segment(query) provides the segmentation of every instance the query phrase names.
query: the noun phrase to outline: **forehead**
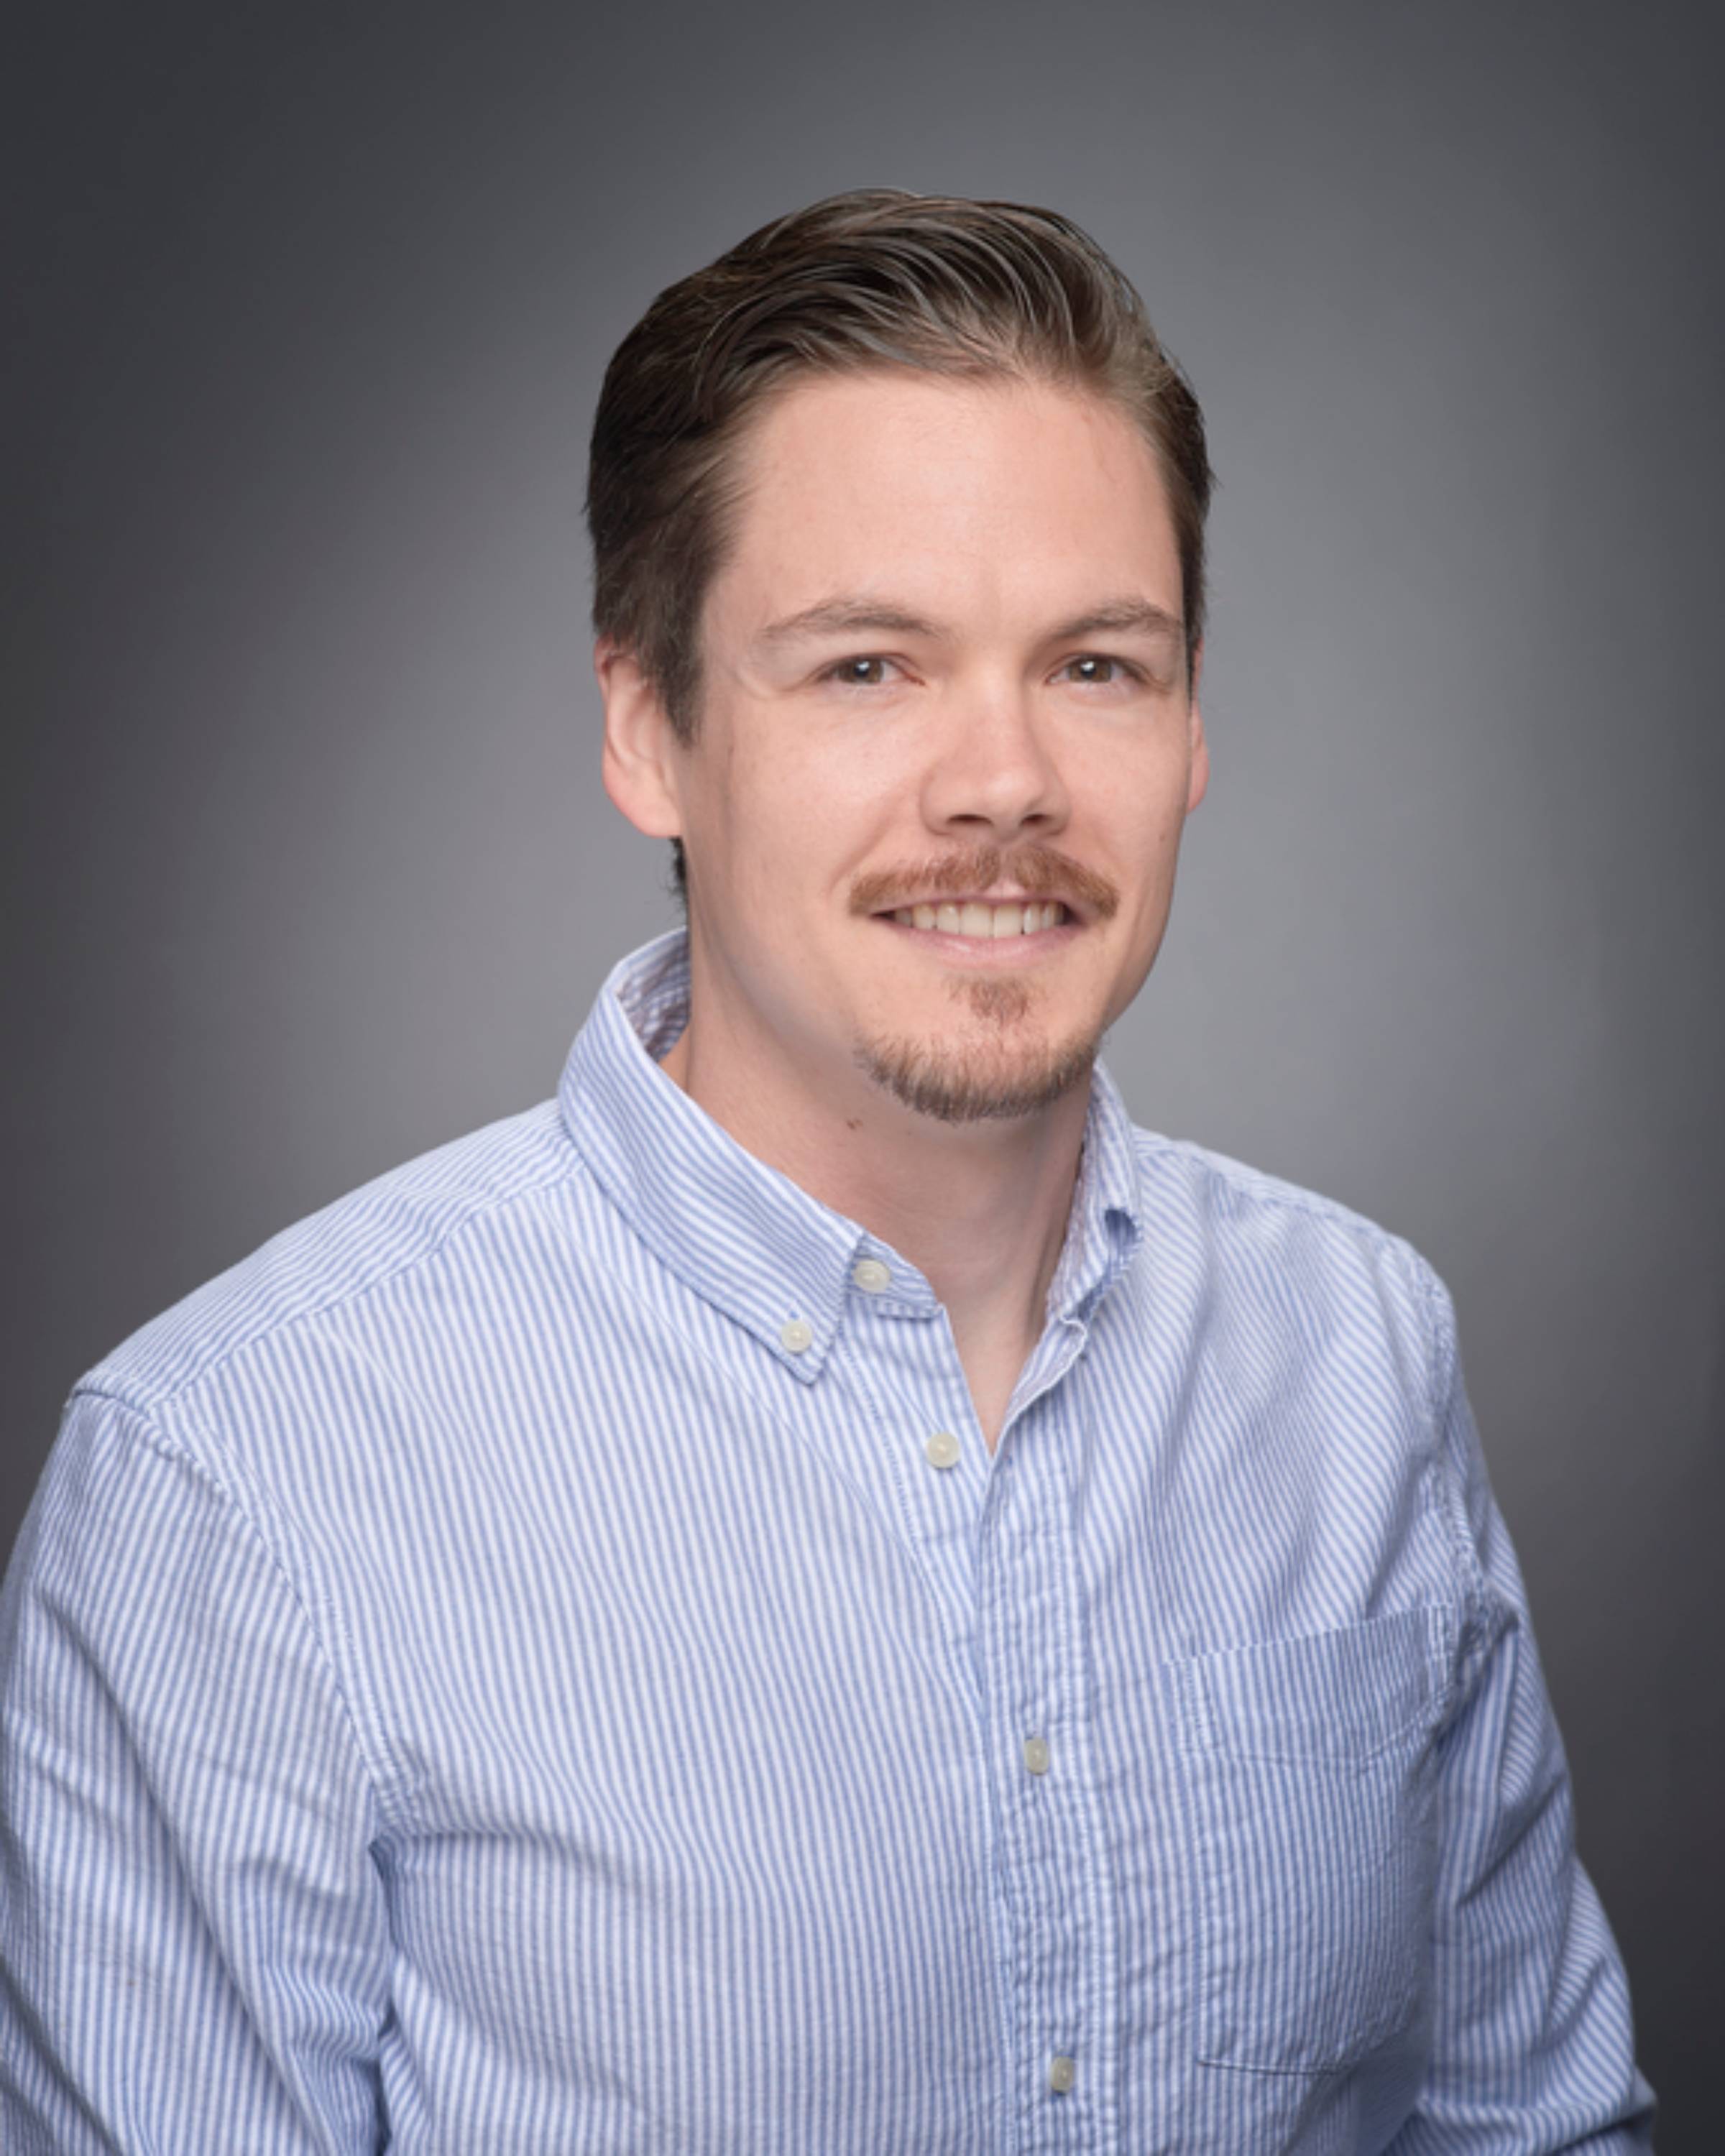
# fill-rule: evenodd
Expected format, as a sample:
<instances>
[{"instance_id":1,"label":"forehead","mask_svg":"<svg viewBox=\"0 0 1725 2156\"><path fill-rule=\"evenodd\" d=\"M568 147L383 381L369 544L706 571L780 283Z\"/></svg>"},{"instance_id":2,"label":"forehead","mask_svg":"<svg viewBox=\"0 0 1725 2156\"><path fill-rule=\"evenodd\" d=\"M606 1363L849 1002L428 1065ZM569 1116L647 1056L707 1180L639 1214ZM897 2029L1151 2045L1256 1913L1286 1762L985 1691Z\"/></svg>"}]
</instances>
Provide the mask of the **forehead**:
<instances>
[{"instance_id":1,"label":"forehead","mask_svg":"<svg viewBox=\"0 0 1725 2156\"><path fill-rule=\"evenodd\" d=\"M711 596L715 611L745 634L749 622L819 603L833 591L887 593L947 618L973 621L1077 614L1101 593L1139 592L1178 616L1181 598L1177 544L1165 487L1153 450L1130 416L1101 396L1041 381L1009 377L959 379L899 371L799 377L772 398L739 443L736 475L740 485L726 557Z\"/></svg>"}]
</instances>

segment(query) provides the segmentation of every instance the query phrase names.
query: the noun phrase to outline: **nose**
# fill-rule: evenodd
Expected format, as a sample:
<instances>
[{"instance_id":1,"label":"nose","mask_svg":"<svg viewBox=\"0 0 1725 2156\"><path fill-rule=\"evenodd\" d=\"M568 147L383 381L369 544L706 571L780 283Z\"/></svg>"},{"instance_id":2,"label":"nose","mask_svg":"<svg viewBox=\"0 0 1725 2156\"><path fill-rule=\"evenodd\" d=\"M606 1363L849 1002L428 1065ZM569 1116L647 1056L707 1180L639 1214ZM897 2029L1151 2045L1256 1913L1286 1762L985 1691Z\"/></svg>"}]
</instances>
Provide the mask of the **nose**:
<instances>
[{"instance_id":1,"label":"nose","mask_svg":"<svg viewBox=\"0 0 1725 2156\"><path fill-rule=\"evenodd\" d=\"M1024 686L1004 681L993 687L979 687L957 699L924 776L922 808L930 830L965 843L1006 845L1022 839L1048 839L1066 824L1071 807L1062 774Z\"/></svg>"}]
</instances>

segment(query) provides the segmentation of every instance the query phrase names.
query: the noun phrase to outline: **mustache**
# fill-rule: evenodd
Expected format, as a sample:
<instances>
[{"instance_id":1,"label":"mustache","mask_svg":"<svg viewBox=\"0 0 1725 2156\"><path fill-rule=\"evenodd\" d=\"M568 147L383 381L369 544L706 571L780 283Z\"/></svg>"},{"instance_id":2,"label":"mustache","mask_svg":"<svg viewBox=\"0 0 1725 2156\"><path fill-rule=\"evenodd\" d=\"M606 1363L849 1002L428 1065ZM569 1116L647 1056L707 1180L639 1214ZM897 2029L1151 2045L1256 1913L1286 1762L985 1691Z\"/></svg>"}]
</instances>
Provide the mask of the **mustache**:
<instances>
[{"instance_id":1,"label":"mustache","mask_svg":"<svg viewBox=\"0 0 1725 2156\"><path fill-rule=\"evenodd\" d=\"M849 904L853 915L870 915L936 896L982 894L999 881L1006 881L1034 898L1072 903L1077 910L1101 921L1113 917L1121 902L1118 889L1111 880L1051 846L1035 843L1011 848L986 845L931 858L921 863L872 871L855 880Z\"/></svg>"}]
</instances>

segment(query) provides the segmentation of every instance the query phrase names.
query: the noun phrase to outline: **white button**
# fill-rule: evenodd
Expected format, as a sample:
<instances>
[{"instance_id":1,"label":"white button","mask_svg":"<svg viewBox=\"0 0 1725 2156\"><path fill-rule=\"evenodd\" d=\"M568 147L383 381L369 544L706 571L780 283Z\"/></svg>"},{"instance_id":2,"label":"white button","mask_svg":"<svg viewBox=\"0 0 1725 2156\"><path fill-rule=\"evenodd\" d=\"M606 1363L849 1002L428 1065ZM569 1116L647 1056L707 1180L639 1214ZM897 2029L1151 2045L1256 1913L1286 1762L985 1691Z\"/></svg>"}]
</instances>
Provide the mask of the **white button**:
<instances>
[{"instance_id":1,"label":"white button","mask_svg":"<svg viewBox=\"0 0 1725 2156\"><path fill-rule=\"evenodd\" d=\"M935 1433L929 1437L925 1445L925 1455L932 1466L938 1469L948 1469L956 1464L961 1455L958 1440L951 1432L942 1430Z\"/></svg>"},{"instance_id":2,"label":"white button","mask_svg":"<svg viewBox=\"0 0 1725 2156\"><path fill-rule=\"evenodd\" d=\"M782 1327L779 1337L782 1347L791 1353L798 1354L807 1350L812 1344L814 1337L812 1329L807 1322L798 1319L788 1321Z\"/></svg>"},{"instance_id":3,"label":"white button","mask_svg":"<svg viewBox=\"0 0 1725 2156\"><path fill-rule=\"evenodd\" d=\"M1074 2059L1064 2055L1057 2055L1051 2060L1050 2068L1050 2086L1055 2092L1063 2094L1070 2092L1075 2085L1076 2071Z\"/></svg>"},{"instance_id":4,"label":"white button","mask_svg":"<svg viewBox=\"0 0 1725 2156\"><path fill-rule=\"evenodd\" d=\"M856 1286L868 1292L876 1294L882 1292L891 1286L892 1276L888 1266L880 1260L873 1258L864 1258L856 1262L852 1270L852 1279Z\"/></svg>"},{"instance_id":5,"label":"white button","mask_svg":"<svg viewBox=\"0 0 1725 2156\"><path fill-rule=\"evenodd\" d=\"M1031 1774L1039 1775L1047 1773L1050 1764L1050 1748L1045 1739L1039 1736L1032 1736L1025 1740L1023 1748L1024 1764Z\"/></svg>"}]
</instances>

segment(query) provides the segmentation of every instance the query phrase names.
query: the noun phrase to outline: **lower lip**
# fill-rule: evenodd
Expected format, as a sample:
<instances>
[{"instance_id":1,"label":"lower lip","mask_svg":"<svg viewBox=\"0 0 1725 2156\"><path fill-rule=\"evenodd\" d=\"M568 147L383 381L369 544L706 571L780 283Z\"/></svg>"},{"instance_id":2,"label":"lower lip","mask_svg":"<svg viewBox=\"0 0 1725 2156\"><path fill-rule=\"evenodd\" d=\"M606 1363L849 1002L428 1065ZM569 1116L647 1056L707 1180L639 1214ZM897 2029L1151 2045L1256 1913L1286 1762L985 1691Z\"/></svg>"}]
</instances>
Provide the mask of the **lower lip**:
<instances>
[{"instance_id":1,"label":"lower lip","mask_svg":"<svg viewBox=\"0 0 1725 2156\"><path fill-rule=\"evenodd\" d=\"M995 938L969 936L938 930L923 930L896 921L889 916L877 916L876 920L893 932L947 962L994 970L1032 965L1065 947L1079 932L1079 925L1070 919L1054 927L1040 930L1032 934Z\"/></svg>"}]
</instances>

